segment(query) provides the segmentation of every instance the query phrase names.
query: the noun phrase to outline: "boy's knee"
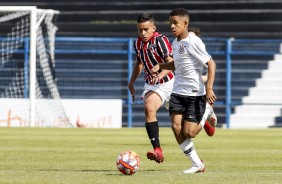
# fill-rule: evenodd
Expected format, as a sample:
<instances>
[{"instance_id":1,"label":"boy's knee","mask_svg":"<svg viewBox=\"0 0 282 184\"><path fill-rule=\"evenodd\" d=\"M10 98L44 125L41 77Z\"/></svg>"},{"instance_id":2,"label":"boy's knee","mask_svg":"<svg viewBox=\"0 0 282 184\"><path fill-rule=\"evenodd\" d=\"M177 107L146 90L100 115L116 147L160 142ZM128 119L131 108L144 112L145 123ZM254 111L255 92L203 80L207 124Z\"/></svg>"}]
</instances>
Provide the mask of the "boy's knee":
<instances>
[{"instance_id":1,"label":"boy's knee","mask_svg":"<svg viewBox=\"0 0 282 184\"><path fill-rule=\"evenodd\" d=\"M181 131L181 125L180 125L176 123L172 123L171 127L174 133L175 132L178 133L176 132L180 133Z\"/></svg>"},{"instance_id":2,"label":"boy's knee","mask_svg":"<svg viewBox=\"0 0 282 184\"><path fill-rule=\"evenodd\" d=\"M197 131L191 130L187 130L182 133L184 134L186 138L195 138L197 134Z\"/></svg>"}]
</instances>

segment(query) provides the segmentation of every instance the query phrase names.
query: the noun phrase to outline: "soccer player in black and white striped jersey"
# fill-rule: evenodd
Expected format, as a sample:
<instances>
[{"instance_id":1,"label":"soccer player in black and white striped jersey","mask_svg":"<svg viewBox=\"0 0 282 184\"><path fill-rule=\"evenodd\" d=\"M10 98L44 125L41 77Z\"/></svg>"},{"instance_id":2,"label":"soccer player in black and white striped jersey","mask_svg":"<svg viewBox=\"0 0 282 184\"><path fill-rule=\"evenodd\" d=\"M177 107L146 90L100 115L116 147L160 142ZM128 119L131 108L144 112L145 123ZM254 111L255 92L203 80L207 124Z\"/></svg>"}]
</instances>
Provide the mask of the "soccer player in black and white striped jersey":
<instances>
[{"instance_id":1,"label":"soccer player in black and white striped jersey","mask_svg":"<svg viewBox=\"0 0 282 184\"><path fill-rule=\"evenodd\" d=\"M164 160L159 138L159 128L158 121L156 115L157 112L160 107L165 104L168 103L172 89L174 78L174 73L168 70L159 70L156 76L151 76L150 70L156 65L160 63L168 63L173 61L172 54L172 47L167 37L161 34L156 31L156 27L153 16L150 14L143 13L138 16L137 23L137 27L139 36L135 42L134 46L136 54L136 62L129 82L128 87L131 93L133 102L135 101L135 92L134 83L142 71L143 69L145 74L144 80L145 84L144 87L144 91L142 97L144 101L145 123L147 133L153 147L153 150L147 153L147 158L155 161L159 163L163 162Z\"/></svg>"}]
</instances>

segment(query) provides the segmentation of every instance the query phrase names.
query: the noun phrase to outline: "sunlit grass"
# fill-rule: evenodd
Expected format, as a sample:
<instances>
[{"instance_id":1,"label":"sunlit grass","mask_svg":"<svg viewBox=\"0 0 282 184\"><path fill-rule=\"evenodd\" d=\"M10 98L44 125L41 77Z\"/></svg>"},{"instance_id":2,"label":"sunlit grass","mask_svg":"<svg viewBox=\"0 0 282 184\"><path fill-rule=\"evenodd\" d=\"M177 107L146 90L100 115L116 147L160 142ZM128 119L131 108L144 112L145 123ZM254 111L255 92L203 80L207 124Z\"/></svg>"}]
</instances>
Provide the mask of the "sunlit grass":
<instances>
[{"instance_id":1,"label":"sunlit grass","mask_svg":"<svg viewBox=\"0 0 282 184\"><path fill-rule=\"evenodd\" d=\"M199 155L205 162L207 169L205 173L188 175L182 174L182 170L187 169L191 164L181 151L174 138L170 128L160 128L160 138L165 157L165 161L162 165L146 159L146 153L151 147L144 128L102 129L80 129L26 128L0 128L0 183L69 183L73 183L77 184L86 183L139 183L146 184L171 183L175 184L179 183L199 183L203 184L210 183L245 183L251 184L268 183L281 183L282 179L282 129L248 130L236 130L218 129L214 137L209 137L202 131L193 141ZM125 150L132 150L139 154L141 158L141 165L140 169L136 174L129 176L122 175L116 168L115 161L118 153Z\"/></svg>"}]
</instances>

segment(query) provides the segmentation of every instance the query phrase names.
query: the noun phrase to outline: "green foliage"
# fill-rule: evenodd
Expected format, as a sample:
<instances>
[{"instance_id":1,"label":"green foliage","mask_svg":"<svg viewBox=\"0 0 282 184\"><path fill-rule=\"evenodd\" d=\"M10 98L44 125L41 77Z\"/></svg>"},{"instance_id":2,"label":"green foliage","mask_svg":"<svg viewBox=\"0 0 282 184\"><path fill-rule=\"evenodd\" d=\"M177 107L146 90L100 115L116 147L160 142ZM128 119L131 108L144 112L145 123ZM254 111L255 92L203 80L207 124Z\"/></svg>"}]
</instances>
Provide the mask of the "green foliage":
<instances>
[{"instance_id":1,"label":"green foliage","mask_svg":"<svg viewBox=\"0 0 282 184\"><path fill-rule=\"evenodd\" d=\"M160 138L165 158L164 164L160 164L147 160L146 156L146 152L152 149L144 128L102 129L70 129L40 128L0 128L0 183L15 183L30 184L47 183L58 184L56 183L77 184L92 183L99 184L108 183L161 184L199 183L203 184L212 183L264 184L281 183L282 179L282 129L246 130L236 130L218 129L214 137L208 137L203 130L193 141L199 156L204 160L207 167L205 173L188 175L182 174L182 170L187 169L191 164L181 151L174 138L172 131L168 128L160 128ZM122 175L116 168L115 161L118 153L125 150L132 150L139 154L141 158L141 165L140 169L136 174L129 176Z\"/></svg>"}]
</instances>

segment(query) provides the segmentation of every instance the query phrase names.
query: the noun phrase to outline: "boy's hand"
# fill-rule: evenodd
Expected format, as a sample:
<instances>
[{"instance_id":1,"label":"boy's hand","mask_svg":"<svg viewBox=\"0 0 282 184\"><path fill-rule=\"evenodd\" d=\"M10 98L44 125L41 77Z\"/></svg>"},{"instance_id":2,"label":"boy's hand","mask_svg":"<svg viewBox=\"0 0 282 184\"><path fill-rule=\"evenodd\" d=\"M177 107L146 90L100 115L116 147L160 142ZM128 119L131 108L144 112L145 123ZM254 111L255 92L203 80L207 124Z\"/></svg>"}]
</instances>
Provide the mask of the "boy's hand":
<instances>
[{"instance_id":1,"label":"boy's hand","mask_svg":"<svg viewBox=\"0 0 282 184\"><path fill-rule=\"evenodd\" d=\"M157 74L153 76L153 84L155 84L159 83L162 78L160 74Z\"/></svg>"},{"instance_id":2,"label":"boy's hand","mask_svg":"<svg viewBox=\"0 0 282 184\"><path fill-rule=\"evenodd\" d=\"M133 103L134 101L135 103L135 89L133 85L131 84L129 84L128 87L130 91Z\"/></svg>"},{"instance_id":3,"label":"boy's hand","mask_svg":"<svg viewBox=\"0 0 282 184\"><path fill-rule=\"evenodd\" d=\"M207 101L208 101L210 105L214 104L217 99L216 95L215 95L213 90L211 89L207 89L206 98L207 96Z\"/></svg>"},{"instance_id":4,"label":"boy's hand","mask_svg":"<svg viewBox=\"0 0 282 184\"><path fill-rule=\"evenodd\" d=\"M160 67L158 63L157 65L156 65L152 68L150 72L152 73L150 74L154 77L157 77L158 76L158 72L160 69Z\"/></svg>"}]
</instances>

